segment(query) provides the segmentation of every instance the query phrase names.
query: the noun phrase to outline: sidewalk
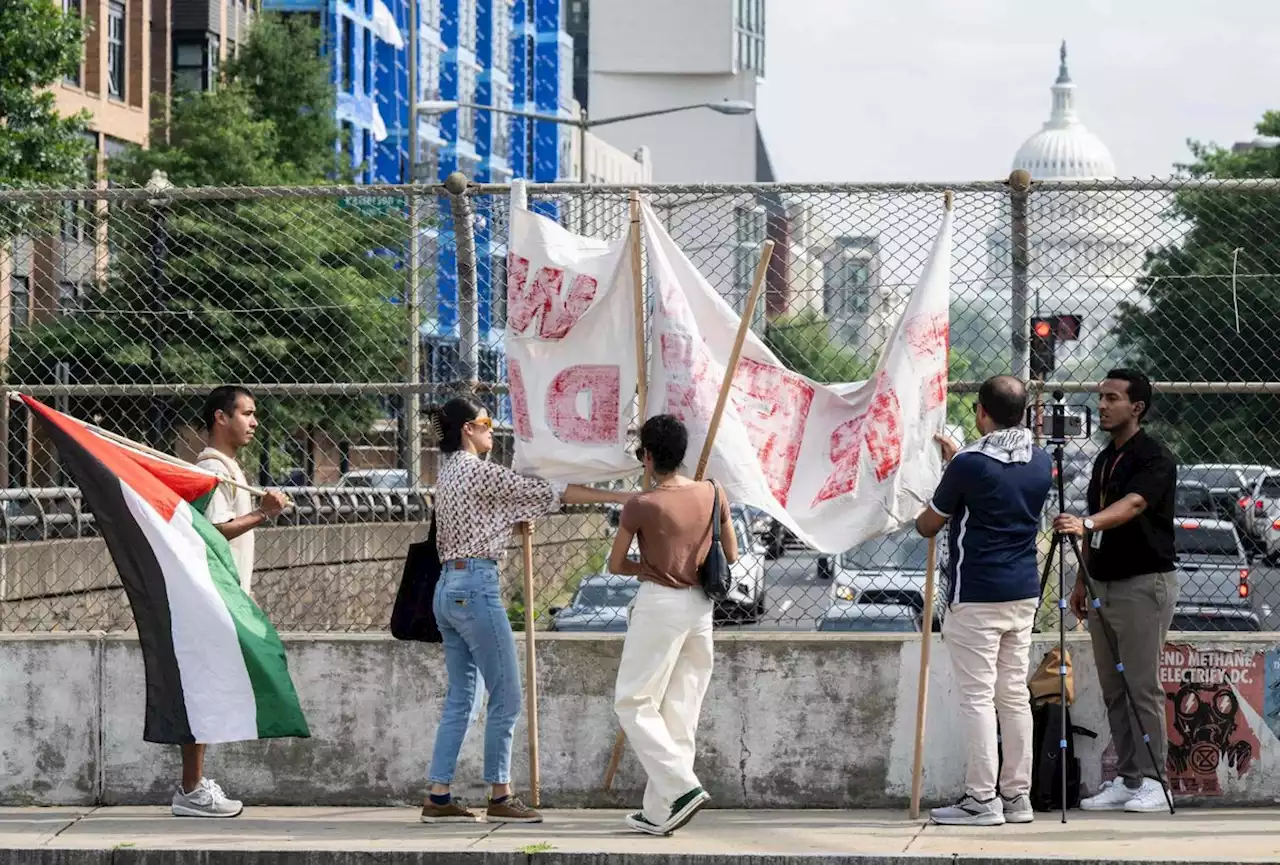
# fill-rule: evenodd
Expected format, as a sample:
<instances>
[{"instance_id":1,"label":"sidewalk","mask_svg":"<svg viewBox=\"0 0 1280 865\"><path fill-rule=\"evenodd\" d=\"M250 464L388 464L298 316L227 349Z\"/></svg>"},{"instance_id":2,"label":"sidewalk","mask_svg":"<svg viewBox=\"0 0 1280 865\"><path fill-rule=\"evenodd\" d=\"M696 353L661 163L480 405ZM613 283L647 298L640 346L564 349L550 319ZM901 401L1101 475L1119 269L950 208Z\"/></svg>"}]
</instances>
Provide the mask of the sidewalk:
<instances>
[{"instance_id":1,"label":"sidewalk","mask_svg":"<svg viewBox=\"0 0 1280 865\"><path fill-rule=\"evenodd\" d=\"M981 829L937 827L910 820L901 811L704 811L686 828L670 838L655 838L626 831L618 811L552 811L541 825L423 825L415 809L254 807L232 820L178 819L161 807L0 809L0 865L38 862L65 865L179 865L220 862L350 865L365 863L524 865L530 861L614 865L694 858L703 865L721 862L779 862L821 855L828 865L845 857L864 865L1000 860L1007 865L1056 861L1236 862L1280 860L1280 809L1191 809L1175 815L1087 814L1073 810L1065 827L1057 815L1038 815L1035 824Z\"/></svg>"}]
</instances>

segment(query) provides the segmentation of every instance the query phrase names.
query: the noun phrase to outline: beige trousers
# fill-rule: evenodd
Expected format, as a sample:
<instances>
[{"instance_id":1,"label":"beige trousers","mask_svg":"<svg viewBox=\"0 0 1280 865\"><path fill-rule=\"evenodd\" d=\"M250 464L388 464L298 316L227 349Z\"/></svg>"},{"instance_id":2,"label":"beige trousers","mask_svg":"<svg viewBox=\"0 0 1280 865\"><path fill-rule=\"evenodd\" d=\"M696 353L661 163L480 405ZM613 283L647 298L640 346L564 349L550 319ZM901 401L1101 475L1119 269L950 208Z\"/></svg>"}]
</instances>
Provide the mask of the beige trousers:
<instances>
[{"instance_id":1,"label":"beige trousers","mask_svg":"<svg viewBox=\"0 0 1280 865\"><path fill-rule=\"evenodd\" d=\"M631 612L616 683L614 708L628 740L648 776L643 805L644 818L657 825L665 824L676 800L700 784L694 772L695 736L701 707L713 669L712 604L699 588L679 590L642 582Z\"/></svg>"},{"instance_id":2,"label":"beige trousers","mask_svg":"<svg viewBox=\"0 0 1280 865\"><path fill-rule=\"evenodd\" d=\"M982 801L996 796L998 780L1000 794L1010 798L1030 793L1033 725L1027 681L1030 657L1031 636L1038 598L995 603L959 603L951 605L942 627L960 700L960 713L966 744L966 793ZM999 746L1003 751L1003 766L999 771ZM999 718L1000 746L997 742L997 714Z\"/></svg>"}]
</instances>

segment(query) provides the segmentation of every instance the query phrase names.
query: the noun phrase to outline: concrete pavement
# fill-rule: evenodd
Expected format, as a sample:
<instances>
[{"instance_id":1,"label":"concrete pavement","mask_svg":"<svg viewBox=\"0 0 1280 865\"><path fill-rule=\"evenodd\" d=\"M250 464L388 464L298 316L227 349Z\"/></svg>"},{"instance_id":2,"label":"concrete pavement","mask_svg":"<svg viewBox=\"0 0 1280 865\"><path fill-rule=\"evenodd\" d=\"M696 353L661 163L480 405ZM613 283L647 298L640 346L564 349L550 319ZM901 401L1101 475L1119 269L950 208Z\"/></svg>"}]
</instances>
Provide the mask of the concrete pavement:
<instances>
[{"instance_id":1,"label":"concrete pavement","mask_svg":"<svg viewBox=\"0 0 1280 865\"><path fill-rule=\"evenodd\" d=\"M222 862L354 865L358 863L484 863L488 865L525 865L528 861L615 865L679 861L753 863L797 861L819 856L826 865L846 859L865 865L1001 861L1002 865L1057 862L1258 862L1280 860L1280 809L1196 809L1168 815L1087 814L1074 810L1064 826L1056 815L1040 814L1034 824L986 829L930 826L907 818L903 811L704 811L688 827L670 838L643 837L624 828L620 811L553 811L542 825L422 825L412 808L253 807L233 820L180 819L169 816L166 808L137 806L88 809L38 808L0 809L0 865L41 862L68 865L179 865Z\"/></svg>"}]
</instances>

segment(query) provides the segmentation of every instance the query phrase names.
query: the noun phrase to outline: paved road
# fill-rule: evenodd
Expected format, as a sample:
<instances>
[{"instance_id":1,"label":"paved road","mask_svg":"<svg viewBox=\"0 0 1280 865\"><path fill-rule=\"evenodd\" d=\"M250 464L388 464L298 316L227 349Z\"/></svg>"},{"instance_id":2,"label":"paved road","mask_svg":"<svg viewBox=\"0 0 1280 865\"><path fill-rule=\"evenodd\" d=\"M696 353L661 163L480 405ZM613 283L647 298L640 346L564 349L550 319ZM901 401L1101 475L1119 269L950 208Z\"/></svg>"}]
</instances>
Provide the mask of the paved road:
<instances>
[{"instance_id":1,"label":"paved road","mask_svg":"<svg viewBox=\"0 0 1280 865\"><path fill-rule=\"evenodd\" d=\"M726 630L815 630L817 621L830 604L831 581L818 578L817 554L807 551L789 552L778 560L766 563L766 582L769 610L759 623L722 626ZM1280 631L1280 568L1264 565L1259 562L1251 571L1251 603L1266 631ZM1074 568L1068 568L1068 586L1074 583Z\"/></svg>"},{"instance_id":2,"label":"paved road","mask_svg":"<svg viewBox=\"0 0 1280 865\"><path fill-rule=\"evenodd\" d=\"M765 573L768 609L762 620L753 624L724 626L725 630L816 630L816 623L826 610L829 604L831 581L817 578L817 554L807 551L789 552L780 559L766 563Z\"/></svg>"}]
</instances>

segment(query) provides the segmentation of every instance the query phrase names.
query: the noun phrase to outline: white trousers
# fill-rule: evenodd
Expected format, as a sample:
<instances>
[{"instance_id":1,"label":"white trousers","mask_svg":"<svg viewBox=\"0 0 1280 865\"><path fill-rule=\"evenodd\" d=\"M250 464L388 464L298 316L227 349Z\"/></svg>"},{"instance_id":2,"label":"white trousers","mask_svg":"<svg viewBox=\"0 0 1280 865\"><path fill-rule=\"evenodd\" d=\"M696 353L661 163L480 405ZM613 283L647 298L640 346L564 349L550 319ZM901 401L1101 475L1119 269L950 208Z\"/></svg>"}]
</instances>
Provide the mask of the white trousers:
<instances>
[{"instance_id":1,"label":"white trousers","mask_svg":"<svg viewBox=\"0 0 1280 865\"><path fill-rule=\"evenodd\" d=\"M700 784L694 772L695 736L701 705L713 671L713 605L699 588L677 590L646 582L641 584L629 620L615 689L615 709L622 728L648 776L643 805L644 818L657 825L665 824L676 800Z\"/></svg>"},{"instance_id":2,"label":"white trousers","mask_svg":"<svg viewBox=\"0 0 1280 865\"><path fill-rule=\"evenodd\" d=\"M942 628L960 701L960 713L967 745L966 793L980 800L991 799L996 793L997 779L1001 795L1011 798L1030 793L1033 723L1027 682L1032 631L1038 598L996 603L957 603L950 606ZM997 713L1003 760L998 779Z\"/></svg>"}]
</instances>

